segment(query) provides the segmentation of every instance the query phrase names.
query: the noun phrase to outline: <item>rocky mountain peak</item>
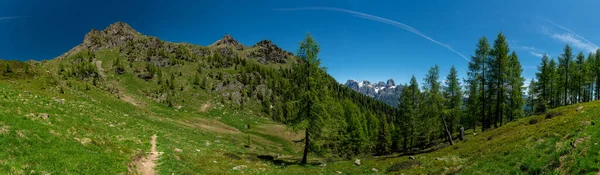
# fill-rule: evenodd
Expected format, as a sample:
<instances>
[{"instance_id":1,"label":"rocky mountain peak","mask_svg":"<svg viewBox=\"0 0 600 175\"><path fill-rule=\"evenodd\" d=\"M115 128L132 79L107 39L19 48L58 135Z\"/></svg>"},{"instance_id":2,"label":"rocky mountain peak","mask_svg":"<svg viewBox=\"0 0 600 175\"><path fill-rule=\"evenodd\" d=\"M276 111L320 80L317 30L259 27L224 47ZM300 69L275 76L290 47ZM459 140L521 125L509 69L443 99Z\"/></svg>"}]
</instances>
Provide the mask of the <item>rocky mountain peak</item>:
<instances>
[{"instance_id":1,"label":"rocky mountain peak","mask_svg":"<svg viewBox=\"0 0 600 175\"><path fill-rule=\"evenodd\" d=\"M371 85L370 81L366 80L363 80L362 82L363 86L367 85L365 86Z\"/></svg>"},{"instance_id":2,"label":"rocky mountain peak","mask_svg":"<svg viewBox=\"0 0 600 175\"><path fill-rule=\"evenodd\" d=\"M106 33L115 35L122 34L130 34L132 35L139 34L138 32L134 30L131 26L126 23L122 22L119 21L110 25L105 29L104 30Z\"/></svg>"},{"instance_id":3,"label":"rocky mountain peak","mask_svg":"<svg viewBox=\"0 0 600 175\"><path fill-rule=\"evenodd\" d=\"M345 84L345 86L367 96L374 98L387 104L394 107L398 105L399 98L403 87L400 85L396 85L393 79L388 79L387 82L381 81L376 82L378 83L371 84L371 82L367 80L362 80L364 81L359 82L355 80L348 80Z\"/></svg>"},{"instance_id":4,"label":"rocky mountain peak","mask_svg":"<svg viewBox=\"0 0 600 175\"><path fill-rule=\"evenodd\" d=\"M388 79L386 85L386 87L389 87L396 86L396 85L393 79Z\"/></svg>"},{"instance_id":5,"label":"rocky mountain peak","mask_svg":"<svg viewBox=\"0 0 600 175\"><path fill-rule=\"evenodd\" d=\"M259 42L254 45L253 47L261 46L264 47L275 47L279 48L274 44L273 43L273 42L269 40L263 40Z\"/></svg>"},{"instance_id":6,"label":"rocky mountain peak","mask_svg":"<svg viewBox=\"0 0 600 175\"><path fill-rule=\"evenodd\" d=\"M255 58L260 62L264 64L271 63L285 63L293 57L293 54L289 52L282 49L269 40L262 40L251 47L257 49L253 52L251 52L246 55L250 58Z\"/></svg>"},{"instance_id":7,"label":"rocky mountain peak","mask_svg":"<svg viewBox=\"0 0 600 175\"><path fill-rule=\"evenodd\" d=\"M247 47L245 46L236 40L229 34L226 34L222 39L218 40L211 45L211 46L215 47L222 46L231 46L235 48L237 50L242 50Z\"/></svg>"}]
</instances>

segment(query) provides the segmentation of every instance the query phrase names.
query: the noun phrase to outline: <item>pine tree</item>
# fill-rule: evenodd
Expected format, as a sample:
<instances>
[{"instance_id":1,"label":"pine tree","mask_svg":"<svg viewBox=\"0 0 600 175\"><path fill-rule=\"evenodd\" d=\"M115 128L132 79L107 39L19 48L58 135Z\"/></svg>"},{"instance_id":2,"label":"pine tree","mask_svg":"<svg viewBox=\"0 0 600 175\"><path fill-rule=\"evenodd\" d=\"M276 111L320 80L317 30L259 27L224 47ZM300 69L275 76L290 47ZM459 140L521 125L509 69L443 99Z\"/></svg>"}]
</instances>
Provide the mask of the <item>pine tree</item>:
<instances>
[{"instance_id":1,"label":"pine tree","mask_svg":"<svg viewBox=\"0 0 600 175\"><path fill-rule=\"evenodd\" d=\"M522 87L524 84L525 79L521 75L523 70L519 61L517 54L513 51L509 58L509 74L508 79L509 93L509 107L507 113L508 117L507 118L509 122L517 118L523 117L524 114L523 109L523 94Z\"/></svg>"},{"instance_id":2,"label":"pine tree","mask_svg":"<svg viewBox=\"0 0 600 175\"><path fill-rule=\"evenodd\" d=\"M468 97L467 101L465 114L468 116L469 122L471 129L473 129L473 132L476 132L477 123L480 119L481 117L479 114L483 113L480 110L482 109L479 104L480 102L479 93L479 85L477 81L480 78L476 77L470 77L464 82L469 85L468 86L467 93L468 93Z\"/></svg>"},{"instance_id":3,"label":"pine tree","mask_svg":"<svg viewBox=\"0 0 600 175\"><path fill-rule=\"evenodd\" d=\"M296 114L290 123L294 127L304 128L305 132L303 157L301 161L302 164L306 164L309 151L315 151L317 147L313 147L313 142L310 140L316 140L320 135L323 126L322 123L324 116L324 106L320 103L320 99L323 94L323 89L324 70L321 69L320 64L320 60L318 56L320 49L318 45L309 33L301 43L296 56L303 62L299 64L295 64L293 68L297 78L297 92L299 92L300 99L297 104L298 114Z\"/></svg>"},{"instance_id":4,"label":"pine tree","mask_svg":"<svg viewBox=\"0 0 600 175\"><path fill-rule=\"evenodd\" d=\"M117 57L114 63L113 62L114 71L118 74L123 74L125 70L121 63L121 61L120 57Z\"/></svg>"},{"instance_id":5,"label":"pine tree","mask_svg":"<svg viewBox=\"0 0 600 175\"><path fill-rule=\"evenodd\" d=\"M482 131L490 127L489 119L486 116L487 106L488 108L487 101L490 99L487 99L487 91L486 86L487 84L486 79L488 75L485 75L489 68L487 59L490 55L490 47L486 37L485 36L478 40L477 48L475 51L475 56L471 56L471 60L469 63L468 79L468 83L473 85L469 86L470 103L469 114L474 117L480 116L481 121L482 127ZM475 105L480 105L479 109L476 108Z\"/></svg>"},{"instance_id":6,"label":"pine tree","mask_svg":"<svg viewBox=\"0 0 600 175\"><path fill-rule=\"evenodd\" d=\"M494 116L492 120L494 127L498 127L498 123L502 124L502 119L504 115L504 110L506 106L506 95L505 97L506 90L505 83L507 79L506 73L508 69L509 55L509 50L507 41L503 34L499 33L496 40L495 39L491 56L489 60L490 70L490 95L495 98L492 99L496 109L493 110Z\"/></svg>"},{"instance_id":7,"label":"pine tree","mask_svg":"<svg viewBox=\"0 0 600 175\"><path fill-rule=\"evenodd\" d=\"M446 78L447 85L444 90L444 96L446 100L445 108L449 110L449 116L448 120L449 128L450 133L454 133L455 129L458 129L459 122L461 121L463 98L462 88L458 79L458 73L454 65L451 68L450 72Z\"/></svg>"},{"instance_id":8,"label":"pine tree","mask_svg":"<svg viewBox=\"0 0 600 175\"><path fill-rule=\"evenodd\" d=\"M563 76L564 82L563 86L564 90L563 97L564 100L563 105L567 105L569 104L567 100L569 96L568 91L569 87L569 83L570 73L569 75L570 69L569 64L571 63L572 57L572 52L571 47L567 44L564 49L564 53L561 56L562 59L560 59L559 57L559 64L561 64L563 68Z\"/></svg>"},{"instance_id":9,"label":"pine tree","mask_svg":"<svg viewBox=\"0 0 600 175\"><path fill-rule=\"evenodd\" d=\"M577 68L573 70L574 79L577 83L573 83L573 90L575 99L575 103L578 103L583 101L582 99L585 80L585 74L587 73L585 67L585 56L583 52L579 52L576 58L574 67Z\"/></svg>"},{"instance_id":10,"label":"pine tree","mask_svg":"<svg viewBox=\"0 0 600 175\"><path fill-rule=\"evenodd\" d=\"M536 68L538 68L538 72L536 72L536 77L538 81L538 83L536 83L536 85L535 89L529 89L535 91L539 91L538 93L540 97L544 99L549 100L550 98L551 75L552 69L549 64L549 60L548 55L544 54L541 61L540 65Z\"/></svg>"},{"instance_id":11,"label":"pine tree","mask_svg":"<svg viewBox=\"0 0 600 175\"><path fill-rule=\"evenodd\" d=\"M558 70L558 66L557 62L553 59L550 60L548 71L549 70L548 76L550 90L548 95L550 98L551 107L553 108L558 106L560 98L559 93L558 84L560 80L559 77Z\"/></svg>"},{"instance_id":12,"label":"pine tree","mask_svg":"<svg viewBox=\"0 0 600 175\"><path fill-rule=\"evenodd\" d=\"M194 75L193 84L196 85L200 85L200 80L198 74L196 74Z\"/></svg>"},{"instance_id":13,"label":"pine tree","mask_svg":"<svg viewBox=\"0 0 600 175\"><path fill-rule=\"evenodd\" d=\"M530 83L528 87L527 95L526 108L527 115L531 115L532 114L540 108L542 106L536 105L540 103L545 104L544 103L546 102L542 101L540 102L540 99L537 99L535 98L536 96L543 98L542 96L538 96L539 92L538 94L536 91L536 84L537 84L534 79L531 79Z\"/></svg>"},{"instance_id":14,"label":"pine tree","mask_svg":"<svg viewBox=\"0 0 600 175\"><path fill-rule=\"evenodd\" d=\"M25 62L24 66L24 70L25 74L29 74L30 72L29 67L29 63Z\"/></svg>"},{"instance_id":15,"label":"pine tree","mask_svg":"<svg viewBox=\"0 0 600 175\"><path fill-rule=\"evenodd\" d=\"M12 72L12 70L8 62L5 62L5 66L4 71L5 75Z\"/></svg>"},{"instance_id":16,"label":"pine tree","mask_svg":"<svg viewBox=\"0 0 600 175\"><path fill-rule=\"evenodd\" d=\"M448 129L445 126L445 120L439 118L444 118L443 113L444 110L443 101L439 79L439 66L436 65L430 68L424 79L423 87L424 93L424 97L423 102L429 105L423 106L425 110L421 120L427 122L424 126L425 135L429 142L438 137L438 136L442 136L443 131Z\"/></svg>"},{"instance_id":17,"label":"pine tree","mask_svg":"<svg viewBox=\"0 0 600 175\"><path fill-rule=\"evenodd\" d=\"M410 85L405 85L402 91L400 99L399 108L401 123L400 127L396 131L400 133L396 135L402 138L395 138L398 140L403 140L403 149L405 150L414 146L416 137L417 134L421 135L415 131L417 127L421 126L421 124L417 124L417 121L423 121L418 119L420 118L419 111L419 106L421 94L417 81L414 75L413 75L410 81Z\"/></svg>"}]
</instances>

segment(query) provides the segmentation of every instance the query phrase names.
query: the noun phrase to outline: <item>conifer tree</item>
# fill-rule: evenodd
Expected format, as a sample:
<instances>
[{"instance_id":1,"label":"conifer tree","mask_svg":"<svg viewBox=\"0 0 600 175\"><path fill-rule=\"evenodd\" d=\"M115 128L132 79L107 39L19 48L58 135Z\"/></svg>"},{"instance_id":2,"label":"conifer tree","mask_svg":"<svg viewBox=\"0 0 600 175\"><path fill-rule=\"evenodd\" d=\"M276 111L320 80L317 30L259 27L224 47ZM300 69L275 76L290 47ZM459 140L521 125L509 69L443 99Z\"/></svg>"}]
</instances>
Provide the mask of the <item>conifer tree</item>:
<instances>
[{"instance_id":1,"label":"conifer tree","mask_svg":"<svg viewBox=\"0 0 600 175\"><path fill-rule=\"evenodd\" d=\"M296 114L290 123L294 128L301 128L305 130L303 157L301 161L302 164L306 164L309 151L315 151L317 147L313 147L313 141L319 137L323 126L322 121L326 116L324 106L321 104L320 99L323 94L323 87L324 71L320 65L321 63L318 54L320 50L319 45L314 40L310 34L307 34L306 38L301 42L296 56L302 61L302 63L293 65L297 83L296 90L299 94L300 97L297 106L298 114Z\"/></svg>"},{"instance_id":2,"label":"conifer tree","mask_svg":"<svg viewBox=\"0 0 600 175\"><path fill-rule=\"evenodd\" d=\"M445 104L445 108L449 110L448 122L449 128L450 133L454 133L455 129L458 129L459 122L461 121L463 102L463 95L461 86L458 77L458 73L454 65L451 68L450 72L446 78L447 85L444 90L444 96L446 100Z\"/></svg>"},{"instance_id":3,"label":"conifer tree","mask_svg":"<svg viewBox=\"0 0 600 175\"><path fill-rule=\"evenodd\" d=\"M521 75L523 70L519 60L517 54L513 51L509 58L509 70L508 74L509 74L508 78L509 96L509 102L507 114L508 123L516 118L523 117L524 113L523 112L523 94L522 87L524 84L525 79Z\"/></svg>"},{"instance_id":4,"label":"conifer tree","mask_svg":"<svg viewBox=\"0 0 600 175\"><path fill-rule=\"evenodd\" d=\"M490 47L486 37L485 36L479 39L475 52L475 56L471 56L471 60L469 63L468 77L467 81L470 85L469 92L469 105L470 105L468 113L472 116L481 120L482 131L490 127L490 125L487 113L488 105L487 93L488 89L485 88L487 84L486 79L489 75L487 74L489 68L487 59L490 55ZM476 109L475 105L479 105L480 107Z\"/></svg>"},{"instance_id":5,"label":"conifer tree","mask_svg":"<svg viewBox=\"0 0 600 175\"><path fill-rule=\"evenodd\" d=\"M494 44L491 56L489 60L490 70L490 92L494 105L492 122L494 125L494 127L498 127L498 124L502 125L502 119L504 115L504 110L506 106L506 95L505 97L506 90L505 83L507 79L506 73L508 72L509 52L508 44L503 34L499 33L494 43Z\"/></svg>"}]
</instances>

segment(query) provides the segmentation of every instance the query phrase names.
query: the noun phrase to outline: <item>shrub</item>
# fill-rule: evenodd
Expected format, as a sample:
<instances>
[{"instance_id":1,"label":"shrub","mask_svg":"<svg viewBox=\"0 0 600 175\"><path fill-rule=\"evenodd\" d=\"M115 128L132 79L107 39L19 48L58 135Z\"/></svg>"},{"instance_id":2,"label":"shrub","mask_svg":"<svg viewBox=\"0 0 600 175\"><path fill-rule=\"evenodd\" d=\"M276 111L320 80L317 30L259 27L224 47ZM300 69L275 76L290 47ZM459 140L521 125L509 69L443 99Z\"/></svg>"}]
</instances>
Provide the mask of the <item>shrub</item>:
<instances>
[{"instance_id":1,"label":"shrub","mask_svg":"<svg viewBox=\"0 0 600 175\"><path fill-rule=\"evenodd\" d=\"M538 119L536 118L532 118L529 120L529 124L532 125L538 123Z\"/></svg>"},{"instance_id":2,"label":"shrub","mask_svg":"<svg viewBox=\"0 0 600 175\"><path fill-rule=\"evenodd\" d=\"M553 111L548 113L547 113L545 117L547 119L553 118L554 117L562 115L562 113L560 112Z\"/></svg>"}]
</instances>

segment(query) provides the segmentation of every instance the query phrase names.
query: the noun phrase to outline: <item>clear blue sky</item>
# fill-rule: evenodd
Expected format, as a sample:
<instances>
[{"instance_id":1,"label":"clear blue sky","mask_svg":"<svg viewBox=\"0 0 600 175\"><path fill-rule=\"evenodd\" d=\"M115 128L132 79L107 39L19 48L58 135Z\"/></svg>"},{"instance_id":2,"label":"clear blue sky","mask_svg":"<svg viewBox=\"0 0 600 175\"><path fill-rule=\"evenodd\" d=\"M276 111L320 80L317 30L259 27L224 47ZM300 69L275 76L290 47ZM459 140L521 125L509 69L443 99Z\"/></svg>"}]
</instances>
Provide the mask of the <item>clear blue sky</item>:
<instances>
[{"instance_id":1,"label":"clear blue sky","mask_svg":"<svg viewBox=\"0 0 600 175\"><path fill-rule=\"evenodd\" d=\"M452 65L456 65L461 75L465 75L467 62L459 53L469 58L473 53L477 39L485 35L491 42L501 30L510 41L511 49L517 52L524 68L524 75L528 80L534 76L535 68L539 63L539 54L547 53L552 57L558 56L566 43L574 43L574 50L587 52L598 47L596 43L600 44L600 24L598 20L600 1L594 0L566 1L548 1L544 0L526 1L519 0L499 1L377 1L324 1L320 0L284 1L273 0L269 1L142 1L110 0L85 2L81 1L9 0L0 2L0 58L15 60L34 60L51 59L65 52L82 41L84 35L93 28L103 29L116 21L124 21L143 34L155 36L168 41L209 45L226 34L230 34L245 45L251 45L263 39L269 39L284 49L294 52L307 31L311 33L321 46L320 57L330 73L342 84L348 79L379 81L393 78L398 83L406 83L413 74L421 81L428 68L437 63L441 68L441 77L445 77Z\"/></svg>"}]
</instances>

